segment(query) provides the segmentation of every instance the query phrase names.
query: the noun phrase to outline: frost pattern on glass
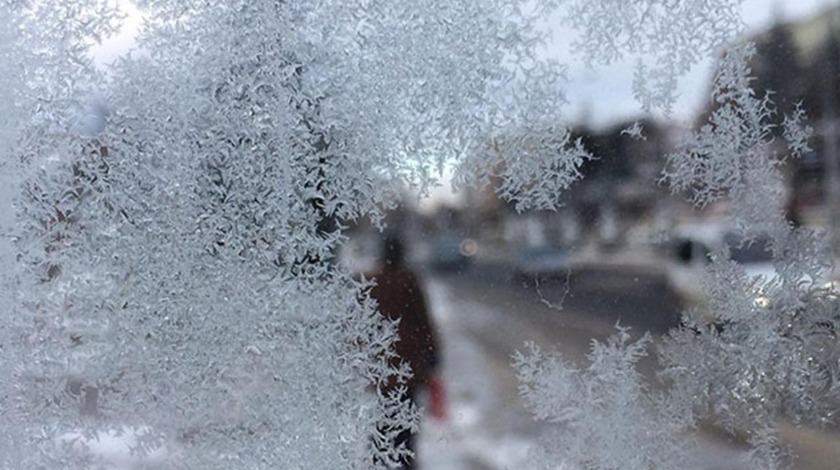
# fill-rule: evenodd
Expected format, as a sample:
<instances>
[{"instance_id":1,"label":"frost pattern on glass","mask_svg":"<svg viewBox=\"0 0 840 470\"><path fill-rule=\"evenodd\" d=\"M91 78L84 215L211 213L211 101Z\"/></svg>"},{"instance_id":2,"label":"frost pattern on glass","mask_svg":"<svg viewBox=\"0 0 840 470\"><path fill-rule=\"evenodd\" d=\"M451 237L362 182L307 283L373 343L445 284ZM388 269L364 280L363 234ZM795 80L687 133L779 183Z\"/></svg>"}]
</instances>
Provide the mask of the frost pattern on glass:
<instances>
[{"instance_id":1,"label":"frost pattern on glass","mask_svg":"<svg viewBox=\"0 0 840 470\"><path fill-rule=\"evenodd\" d=\"M9 109L0 116L2 167L16 177L15 221L2 221L12 232L17 262L3 282L0 379L0 465L4 468L91 468L93 456L65 436L134 433L139 454L165 449L173 468L335 468L371 468L373 442L387 449L395 424L417 426L418 413L394 396L379 396L372 385L393 375L405 380L410 370L389 365L395 327L377 314L364 283L335 267L333 257L347 223L365 216L377 222L408 185L426 192L444 166L455 166L458 184L486 184L498 178L500 196L515 202L517 210L553 208L591 154L560 125L562 67L536 60L534 50L543 38L536 21L556 5L515 0L410 1L144 0L148 21L138 42L144 51L119 62L109 83L92 66L86 49L99 37L112 33L118 13L105 0L50 1L0 2L0 56L11 65L0 72L0 93ZM771 138L769 99L750 90L750 45L733 46L723 58L712 96L718 105L707 126L687 136L680 150L669 157L665 179L700 207L726 196L735 203L734 219L749 239L767 233L778 276L772 280L752 279L718 252L704 284L712 299L710 317L692 316L660 349L670 389L653 392L635 371L649 338L631 342L626 331L594 347L584 370L534 348L516 357L524 399L537 418L554 422L557 439L536 449L534 464L546 468L576 465L595 468L683 468L684 444L673 438L707 416L733 428L752 428L756 464L765 469L781 464L773 426L779 416L805 423L832 420L838 392L837 295L818 283L833 266L822 234L788 225L781 215L780 164L807 151L810 131L801 108L783 120L784 151ZM609 63L626 54L639 57L634 89L644 109L670 110L678 76L741 30L735 1L564 1L568 21L584 33L577 49L594 63ZM385 463L397 461L403 448L378 455Z\"/></svg>"},{"instance_id":2,"label":"frost pattern on glass","mask_svg":"<svg viewBox=\"0 0 840 470\"><path fill-rule=\"evenodd\" d=\"M760 468L786 468L791 458L780 446L775 428L778 419L820 424L833 420L840 398L839 349L836 344L838 297L821 283L833 268L832 255L823 233L812 229L792 227L784 218L784 188L781 168L787 158L797 158L807 151L811 131L801 107L782 119L782 139L774 139L773 108L769 95L757 96L753 89L749 63L755 52L751 43L738 43L727 48L718 66L711 97L715 105L707 122L697 131L688 132L676 151L668 156L663 178L675 192L685 194L699 208L725 198L732 207L732 221L743 236L746 245L765 239L777 274L773 279L749 277L742 267L729 259L727 249L716 253L702 284L710 300L705 310L687 313L684 326L671 332L659 349L667 390L665 395L651 399L655 404L624 403L623 412L638 416L658 406L678 411L672 415L689 430L697 420L711 420L733 431L747 431L753 450L750 462ZM633 426L604 426L604 444L596 457L585 451L552 453L558 442L575 442L593 423L584 417L579 425L570 410L587 408L583 403L568 407L569 397L581 393L576 387L589 391L588 378L558 358L534 353L516 358L524 398L539 419L562 422L572 435L539 447L540 463L548 469L572 455L582 459L569 467L625 468L626 462L594 462L603 455L621 455L626 445L617 441L609 432ZM593 31L611 36L601 41L584 40L592 57L607 63L615 59L610 51L625 50L616 45L626 40L644 44L635 34L644 34L642 24L654 2L633 2L617 5L607 2L588 3L575 9L574 19ZM641 91L643 109L654 103L666 109L678 67L658 74L662 81L655 88L664 93ZM654 439L637 445L642 449L660 444L662 455L673 455L680 443ZM592 362L591 373L620 376L612 368ZM691 54L681 55L679 46L659 49L686 60ZM643 464L643 468L683 468L682 464ZM650 78L650 71L640 63L636 77ZM732 34L723 27L710 45ZM612 25L598 23L618 16L622 9L628 10ZM621 387L631 387L635 380L624 376ZM677 64L670 59L663 62L666 67ZM609 413L603 420L621 419ZM595 410L587 413L602 418ZM644 429L658 429L656 423ZM656 40L669 35L657 34Z\"/></svg>"},{"instance_id":3,"label":"frost pattern on glass","mask_svg":"<svg viewBox=\"0 0 840 470\"><path fill-rule=\"evenodd\" d=\"M44 319L38 312L55 302L50 289L44 289L40 277L48 259L64 258L59 240L71 238L60 221L62 209L53 209L38 223L25 227L5 218L14 202L22 213L42 211L39 207L22 209L20 190L34 189L19 182L30 175L35 179L57 165L65 148L75 145L71 130L85 97L99 84L100 78L87 57L87 48L98 37L112 33L116 24L112 1L84 0L61 2L22 2L9 0L0 2L0 56L4 65L0 78L0 96L4 104L0 125L0 169L3 173L0 230L0 255L4 263L0 289L0 311L5 321L0 333L0 349L2 353L0 389L3 411L0 421L0 468L38 468L39 463L50 468L72 467L72 457L45 450L41 455L29 444L38 443L52 444L58 424L41 413L45 404L44 400L36 400L28 384L36 383L43 389L48 378L39 372L69 360L62 355L64 344L51 342L53 335L45 329ZM35 344L50 352L44 355L33 354ZM72 199L72 187L68 187L66 199ZM6 249L13 249L18 252L8 257ZM31 247L38 244L41 248L38 255ZM15 259L16 254L21 263L6 263ZM52 393L60 389L52 382ZM36 273L34 279L27 274L30 270Z\"/></svg>"},{"instance_id":4,"label":"frost pattern on glass","mask_svg":"<svg viewBox=\"0 0 840 470\"><path fill-rule=\"evenodd\" d=\"M395 327L378 314L362 283L335 265L334 254L347 224L364 216L378 222L409 185L427 191L440 167L465 161L488 135L531 124L533 116L552 123L562 99L559 67L537 62L533 52L542 35L531 27L547 6L520 13L520 1L394 2L164 1L139 2L148 16L135 54L116 63L109 83L94 73L85 47L116 15L92 0L51 9L51 2L31 2L19 11L29 33L45 23L44 56L30 59L38 68L28 94L35 109L23 109L11 158L21 161L15 248L20 262L13 326L4 334L19 359L4 366L16 412L8 414L19 433L10 443L9 467L85 467L94 458L79 442L60 445L61 436L131 433L140 453L166 452L165 465L177 468L275 468L278 463L293 468L372 468L375 454L387 466L407 450L389 445L398 426L416 426L419 414L396 396L381 396L373 385L394 375L402 381L412 372L389 365ZM573 169L551 160L568 141L566 130L554 128L529 143L531 165L553 168L556 178L568 180ZM41 37L21 38L21 51L40 51ZM480 160L471 160L470 171L483 172ZM519 180L534 184L534 170Z\"/></svg>"},{"instance_id":5,"label":"frost pattern on glass","mask_svg":"<svg viewBox=\"0 0 840 470\"><path fill-rule=\"evenodd\" d=\"M777 167L783 162L772 142L772 125L768 119L773 113L769 96L756 96L752 90L749 63L755 52L754 44L736 45L725 53L714 80L712 98L717 106L706 124L686 136L676 152L668 155L665 177L675 192L688 191L694 205L703 207L726 196L733 201L736 220L757 230L766 229L779 222L783 200L781 174Z\"/></svg>"},{"instance_id":6,"label":"frost pattern on glass","mask_svg":"<svg viewBox=\"0 0 840 470\"><path fill-rule=\"evenodd\" d=\"M588 357L589 365L580 368L568 362L556 352L545 353L533 344L526 345L526 352L514 353L514 366L518 373L520 395L536 419L551 423L551 431L531 454L530 468L549 469L559 468L604 470L611 469L666 469L687 468L690 443L683 441L682 434L693 424L691 413L679 409L680 402L650 388L636 369L639 360L645 356L651 339L648 334L632 341L627 329L619 327L617 332L604 343L594 341Z\"/></svg>"},{"instance_id":7,"label":"frost pattern on glass","mask_svg":"<svg viewBox=\"0 0 840 470\"><path fill-rule=\"evenodd\" d=\"M674 191L687 192L692 202L701 207L724 197L731 203L733 223L743 233L745 246L765 239L775 272L774 278L752 277L737 263L729 259L727 249L714 253L703 283L710 304L703 312L688 312L685 327L674 331L660 349L665 371L678 393L694 402L700 418L714 420L732 430L750 430L755 462L765 468L784 468L788 460L783 449L779 449L775 429L778 418L800 423L824 424L833 420L840 397L840 349L836 345L838 299L836 293L822 284L833 268L833 255L824 233L814 229L794 227L785 220L781 166L787 158L796 158L807 152L811 130L800 107L784 118L782 129L783 140L774 139L770 120L774 108L769 96L756 96L751 86L752 79L749 64L755 48L749 43L732 47L723 58L711 92L717 107L700 130L688 135L677 152L669 156L665 176Z\"/></svg>"},{"instance_id":8,"label":"frost pattern on glass","mask_svg":"<svg viewBox=\"0 0 840 470\"><path fill-rule=\"evenodd\" d=\"M457 175L456 184L484 186L496 184L495 191L501 198L513 202L516 211L555 209L559 206L560 195L582 176L580 169L585 161L593 158L580 141L573 138L568 130L551 126L539 127L531 125L505 131L491 138L483 146L474 148L465 162L460 167L461 172Z\"/></svg>"},{"instance_id":9,"label":"frost pattern on glass","mask_svg":"<svg viewBox=\"0 0 840 470\"><path fill-rule=\"evenodd\" d=\"M633 1L611 0L571 0L564 12L565 22L580 31L580 38L571 47L587 64L609 64L625 58L634 58L637 66L631 89L644 111L659 110L669 114L675 101L678 81L696 63L713 55L718 49L727 44L741 31L740 7L742 0L641 0Z\"/></svg>"}]
</instances>

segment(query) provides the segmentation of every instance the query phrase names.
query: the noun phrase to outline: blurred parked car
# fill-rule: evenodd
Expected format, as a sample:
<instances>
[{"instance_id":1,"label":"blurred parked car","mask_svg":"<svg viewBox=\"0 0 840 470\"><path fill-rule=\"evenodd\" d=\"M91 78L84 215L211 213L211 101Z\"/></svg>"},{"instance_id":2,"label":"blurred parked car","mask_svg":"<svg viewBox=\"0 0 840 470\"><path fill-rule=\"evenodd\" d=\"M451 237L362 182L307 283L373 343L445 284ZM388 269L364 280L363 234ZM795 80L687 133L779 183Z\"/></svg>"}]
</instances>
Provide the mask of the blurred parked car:
<instances>
[{"instance_id":1,"label":"blurred parked car","mask_svg":"<svg viewBox=\"0 0 840 470\"><path fill-rule=\"evenodd\" d=\"M441 235L432 239L430 257L430 267L435 270L440 271L456 271L464 269L468 266L471 257L475 255L477 248L476 242L471 239L466 239L452 235Z\"/></svg>"},{"instance_id":2,"label":"blurred parked car","mask_svg":"<svg viewBox=\"0 0 840 470\"><path fill-rule=\"evenodd\" d=\"M546 279L564 277L569 273L569 255L567 250L561 247L546 245L528 247L521 251L514 263L514 274L521 279Z\"/></svg>"}]
</instances>

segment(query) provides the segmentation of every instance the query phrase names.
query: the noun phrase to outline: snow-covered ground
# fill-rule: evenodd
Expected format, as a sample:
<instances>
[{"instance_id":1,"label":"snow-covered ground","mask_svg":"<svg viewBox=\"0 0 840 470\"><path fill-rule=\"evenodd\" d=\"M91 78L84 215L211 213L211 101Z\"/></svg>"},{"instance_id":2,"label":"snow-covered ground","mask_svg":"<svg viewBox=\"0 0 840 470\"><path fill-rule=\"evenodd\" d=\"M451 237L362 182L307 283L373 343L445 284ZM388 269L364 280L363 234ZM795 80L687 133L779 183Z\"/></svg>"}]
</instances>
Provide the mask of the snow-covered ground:
<instances>
[{"instance_id":1,"label":"snow-covered ground","mask_svg":"<svg viewBox=\"0 0 840 470\"><path fill-rule=\"evenodd\" d=\"M432 281L427 285L430 307L440 328L443 351L443 375L447 396L447 420L441 422L430 418L423 424L418 445L418 457L421 468L445 470L518 468L525 462L528 450L535 436L526 436L509 432L511 428L521 426L527 417L514 411L514 403L506 403L500 390L499 376L480 347L464 328L462 321L473 313L465 310L478 308L476 304L458 301L451 291L441 283Z\"/></svg>"}]
</instances>

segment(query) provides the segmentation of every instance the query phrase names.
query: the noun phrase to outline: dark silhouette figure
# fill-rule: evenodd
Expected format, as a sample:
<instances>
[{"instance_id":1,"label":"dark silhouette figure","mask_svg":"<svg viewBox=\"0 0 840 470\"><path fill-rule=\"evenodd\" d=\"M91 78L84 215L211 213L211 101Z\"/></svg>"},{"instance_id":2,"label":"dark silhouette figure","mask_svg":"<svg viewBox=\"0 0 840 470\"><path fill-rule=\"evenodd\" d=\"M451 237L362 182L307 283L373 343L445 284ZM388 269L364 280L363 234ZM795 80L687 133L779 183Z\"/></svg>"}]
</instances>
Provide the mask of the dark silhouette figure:
<instances>
[{"instance_id":1,"label":"dark silhouette figure","mask_svg":"<svg viewBox=\"0 0 840 470\"><path fill-rule=\"evenodd\" d=\"M377 282L370 292L371 296L377 300L381 314L392 320L399 320L398 339L394 346L397 356L393 363L407 362L410 366L413 374L406 384L406 391L403 400L414 402L419 392L433 380L438 363L438 350L436 334L427 307L426 300L417 276L403 262L404 253L402 241L396 236L389 236L384 240L381 267L368 276ZM394 444L399 447L403 445L414 453L415 447L415 436L408 428L401 431ZM389 393L399 389L396 380L392 378L380 385L380 392ZM402 469L416 469L414 459L406 459L402 463Z\"/></svg>"}]
</instances>

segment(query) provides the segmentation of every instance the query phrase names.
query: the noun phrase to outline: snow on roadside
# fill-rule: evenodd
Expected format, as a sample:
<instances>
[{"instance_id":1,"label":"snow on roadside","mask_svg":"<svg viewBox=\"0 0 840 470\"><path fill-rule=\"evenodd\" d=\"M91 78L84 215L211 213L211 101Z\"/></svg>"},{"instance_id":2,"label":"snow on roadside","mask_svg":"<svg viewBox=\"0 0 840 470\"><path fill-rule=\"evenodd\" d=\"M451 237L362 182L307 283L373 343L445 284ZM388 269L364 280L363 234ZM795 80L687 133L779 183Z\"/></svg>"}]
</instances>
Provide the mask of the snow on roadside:
<instances>
[{"instance_id":1,"label":"snow on roadside","mask_svg":"<svg viewBox=\"0 0 840 470\"><path fill-rule=\"evenodd\" d=\"M447 398L447 421L440 422L427 417L421 428L418 446L418 459L421 468L448 470L491 470L522 467L533 441L530 437L507 432L498 428L496 418L511 405L503 403L480 347L460 326L457 320L462 303L456 301L454 293L443 284L432 279L426 285L429 304L441 335L443 354L443 377Z\"/></svg>"}]
</instances>

